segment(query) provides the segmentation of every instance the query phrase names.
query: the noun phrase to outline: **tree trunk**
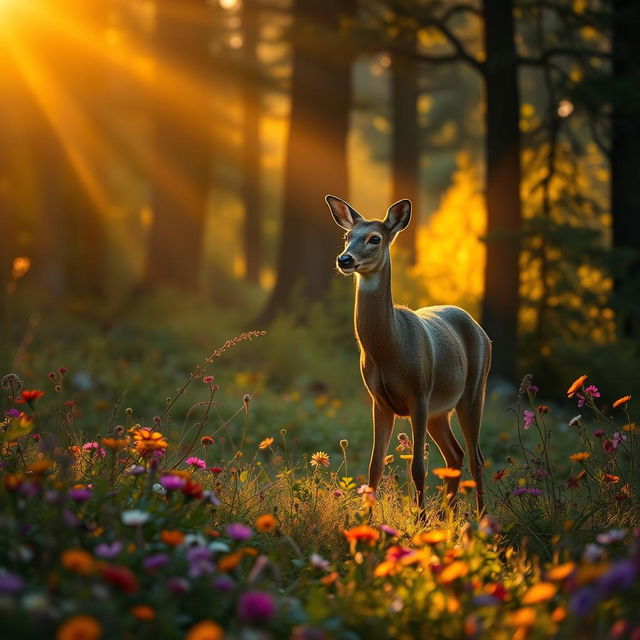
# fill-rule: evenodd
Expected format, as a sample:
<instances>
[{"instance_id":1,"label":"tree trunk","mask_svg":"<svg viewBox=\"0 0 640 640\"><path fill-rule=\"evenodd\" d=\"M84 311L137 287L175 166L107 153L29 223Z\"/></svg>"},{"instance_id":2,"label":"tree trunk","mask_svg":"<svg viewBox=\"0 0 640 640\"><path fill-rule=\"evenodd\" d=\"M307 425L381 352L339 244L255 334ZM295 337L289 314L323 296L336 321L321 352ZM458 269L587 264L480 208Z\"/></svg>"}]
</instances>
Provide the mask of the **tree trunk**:
<instances>
[{"instance_id":1,"label":"tree trunk","mask_svg":"<svg viewBox=\"0 0 640 640\"><path fill-rule=\"evenodd\" d=\"M409 198L413 204L412 224L398 236L395 244L406 251L410 266L417 262L417 238L419 226L419 205L420 145L417 102L418 96L418 65L411 56L411 52L415 52L417 45L417 38L415 30L406 30L399 35L398 50L392 56L392 125L393 129L391 157L392 165L392 202Z\"/></svg>"},{"instance_id":2,"label":"tree trunk","mask_svg":"<svg viewBox=\"0 0 640 640\"><path fill-rule=\"evenodd\" d=\"M625 263L624 275L618 275L614 281L614 304L616 310L619 336L636 340L640 339L640 116L640 39L638 35L640 27L640 9L634 0L613 0L613 74L615 88L612 119L611 180L611 195L613 248L619 250L620 262Z\"/></svg>"},{"instance_id":3,"label":"tree trunk","mask_svg":"<svg viewBox=\"0 0 640 640\"><path fill-rule=\"evenodd\" d=\"M483 0L485 56L486 130L486 193L487 225L487 254L482 315L483 327L493 341L493 356L492 375L513 381L517 373L517 344L519 297L519 264L521 221L520 183L521 179L518 72L514 35L513 3L500 0Z\"/></svg>"},{"instance_id":4,"label":"tree trunk","mask_svg":"<svg viewBox=\"0 0 640 640\"><path fill-rule=\"evenodd\" d=\"M153 221L150 230L144 277L145 284L151 286L166 284L193 291L199 285L203 247L203 235L211 178L212 153L211 134L213 125L210 107L211 98L210 91L213 62L208 50L212 19L211 6L200 0L156 0L156 30L155 35L157 62L153 101L154 148L149 168L152 194Z\"/></svg>"},{"instance_id":5,"label":"tree trunk","mask_svg":"<svg viewBox=\"0 0 640 640\"><path fill-rule=\"evenodd\" d=\"M293 0L293 44L290 128L287 147L281 239L278 253L276 285L260 321L270 321L280 311L291 308L293 293L305 301L318 300L324 296L335 273L334 261L340 242L340 235L324 202L324 195L329 194L348 197L347 142L352 91L351 68L353 53L340 31L341 19L355 15L356 0Z\"/></svg>"}]
</instances>

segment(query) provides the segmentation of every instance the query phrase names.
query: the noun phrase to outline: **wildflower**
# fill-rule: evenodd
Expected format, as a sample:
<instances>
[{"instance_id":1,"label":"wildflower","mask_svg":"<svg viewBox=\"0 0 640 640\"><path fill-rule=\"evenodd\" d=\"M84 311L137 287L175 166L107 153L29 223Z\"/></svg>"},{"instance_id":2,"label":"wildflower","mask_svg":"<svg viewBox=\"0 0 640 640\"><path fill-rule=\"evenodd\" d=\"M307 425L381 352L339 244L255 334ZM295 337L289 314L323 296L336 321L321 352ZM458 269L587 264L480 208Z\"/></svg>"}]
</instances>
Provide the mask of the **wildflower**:
<instances>
[{"instance_id":1,"label":"wildflower","mask_svg":"<svg viewBox=\"0 0 640 640\"><path fill-rule=\"evenodd\" d=\"M21 415L20 411L14 408L12 408L5 411L5 415L10 418L17 418Z\"/></svg>"},{"instance_id":2,"label":"wildflower","mask_svg":"<svg viewBox=\"0 0 640 640\"><path fill-rule=\"evenodd\" d=\"M450 478L458 478L461 474L461 470L448 467L444 467L440 468L432 469L432 473L442 480Z\"/></svg>"},{"instance_id":3,"label":"wildflower","mask_svg":"<svg viewBox=\"0 0 640 640\"><path fill-rule=\"evenodd\" d=\"M129 437L123 438L118 438L106 437L101 440L102 445L106 447L117 451L125 448L129 446L130 441Z\"/></svg>"},{"instance_id":4,"label":"wildflower","mask_svg":"<svg viewBox=\"0 0 640 640\"><path fill-rule=\"evenodd\" d=\"M391 454L385 456L384 461L385 466L391 464L394 460L394 456Z\"/></svg>"},{"instance_id":5,"label":"wildflower","mask_svg":"<svg viewBox=\"0 0 640 640\"><path fill-rule=\"evenodd\" d=\"M0 573L0 595L13 594L17 593L23 590L25 585L24 580L16 574L8 573Z\"/></svg>"},{"instance_id":6,"label":"wildflower","mask_svg":"<svg viewBox=\"0 0 640 640\"><path fill-rule=\"evenodd\" d=\"M162 530L160 536L163 543L169 546L178 546L184 542L185 537L184 533L178 530Z\"/></svg>"},{"instance_id":7,"label":"wildflower","mask_svg":"<svg viewBox=\"0 0 640 640\"><path fill-rule=\"evenodd\" d=\"M539 582L531 587L525 594L522 599L522 604L536 604L547 601L554 597L557 591L557 586L549 582Z\"/></svg>"},{"instance_id":8,"label":"wildflower","mask_svg":"<svg viewBox=\"0 0 640 640\"><path fill-rule=\"evenodd\" d=\"M227 572L233 570L240 562L243 554L236 552L225 555L218 562L218 569L223 572Z\"/></svg>"},{"instance_id":9,"label":"wildflower","mask_svg":"<svg viewBox=\"0 0 640 640\"><path fill-rule=\"evenodd\" d=\"M629 559L624 559L618 561L597 580L597 589L601 594L608 595L615 591L621 591L630 588L635 582L637 570L633 561Z\"/></svg>"},{"instance_id":10,"label":"wildflower","mask_svg":"<svg viewBox=\"0 0 640 640\"><path fill-rule=\"evenodd\" d=\"M583 462L587 460L592 455L588 452L577 452L571 455L570 454L569 459L575 462Z\"/></svg>"},{"instance_id":11,"label":"wildflower","mask_svg":"<svg viewBox=\"0 0 640 640\"><path fill-rule=\"evenodd\" d=\"M111 559L115 558L119 554L123 547L122 543L118 541L113 541L115 542L109 543L105 542L98 544L94 550L94 554L100 558Z\"/></svg>"},{"instance_id":12,"label":"wildflower","mask_svg":"<svg viewBox=\"0 0 640 640\"><path fill-rule=\"evenodd\" d=\"M615 528L608 531L597 534L596 538L597 542L603 545L606 545L618 542L624 539L626 535L626 531L622 529L615 529Z\"/></svg>"},{"instance_id":13,"label":"wildflower","mask_svg":"<svg viewBox=\"0 0 640 640\"><path fill-rule=\"evenodd\" d=\"M576 489L580 487L581 482L586 475L586 470L583 469L577 476L571 477L567 480L567 487L570 489Z\"/></svg>"},{"instance_id":14,"label":"wildflower","mask_svg":"<svg viewBox=\"0 0 640 640\"><path fill-rule=\"evenodd\" d=\"M493 481L497 481L501 480L508 475L508 469L506 468L495 472L492 476Z\"/></svg>"},{"instance_id":15,"label":"wildflower","mask_svg":"<svg viewBox=\"0 0 640 640\"><path fill-rule=\"evenodd\" d=\"M214 589L224 592L229 592L235 589L235 583L232 578L225 574L223 574L216 577L211 583Z\"/></svg>"},{"instance_id":16,"label":"wildflower","mask_svg":"<svg viewBox=\"0 0 640 640\"><path fill-rule=\"evenodd\" d=\"M164 436L160 433L149 428L143 428L138 425L131 430L135 445L136 452L144 456L167 448L168 444Z\"/></svg>"},{"instance_id":17,"label":"wildflower","mask_svg":"<svg viewBox=\"0 0 640 640\"><path fill-rule=\"evenodd\" d=\"M459 578L462 577L468 573L469 569L468 565L464 562L460 561L454 561L443 569L440 573L438 579L443 584L449 584Z\"/></svg>"},{"instance_id":18,"label":"wildflower","mask_svg":"<svg viewBox=\"0 0 640 640\"><path fill-rule=\"evenodd\" d=\"M361 495L365 493L374 490L367 484L365 483L361 485L356 489L357 494Z\"/></svg>"},{"instance_id":19,"label":"wildflower","mask_svg":"<svg viewBox=\"0 0 640 640\"><path fill-rule=\"evenodd\" d=\"M272 446L274 439L273 437L268 437L266 438L265 438L259 443L258 448L261 450L265 450Z\"/></svg>"},{"instance_id":20,"label":"wildflower","mask_svg":"<svg viewBox=\"0 0 640 640\"><path fill-rule=\"evenodd\" d=\"M614 452L616 450L617 446L613 441L607 438L606 437L603 441L603 449L605 453L610 454Z\"/></svg>"},{"instance_id":21,"label":"wildflower","mask_svg":"<svg viewBox=\"0 0 640 640\"><path fill-rule=\"evenodd\" d=\"M58 628L56 634L56 640L97 640L102 637L102 628L99 622L93 616L85 615L74 615L63 622Z\"/></svg>"},{"instance_id":22,"label":"wildflower","mask_svg":"<svg viewBox=\"0 0 640 640\"><path fill-rule=\"evenodd\" d=\"M190 466L195 470L197 468L206 469L206 462L202 459L198 457L192 456L186 459L185 463Z\"/></svg>"},{"instance_id":23,"label":"wildflower","mask_svg":"<svg viewBox=\"0 0 640 640\"><path fill-rule=\"evenodd\" d=\"M87 500L92 497L92 490L90 487L83 485L74 485L69 491L69 497L73 500L77 502L82 502Z\"/></svg>"},{"instance_id":24,"label":"wildflower","mask_svg":"<svg viewBox=\"0 0 640 640\"><path fill-rule=\"evenodd\" d=\"M210 466L209 471L214 474L219 474L223 472L223 469L220 467L211 467Z\"/></svg>"},{"instance_id":25,"label":"wildflower","mask_svg":"<svg viewBox=\"0 0 640 640\"><path fill-rule=\"evenodd\" d=\"M330 562L326 559L316 553L311 553L309 560L309 564L314 568L324 570L328 570L330 566Z\"/></svg>"},{"instance_id":26,"label":"wildflower","mask_svg":"<svg viewBox=\"0 0 640 640\"><path fill-rule=\"evenodd\" d=\"M151 515L150 513L141 510L135 509L123 511L121 517L123 524L130 526L139 526L144 524L150 519Z\"/></svg>"},{"instance_id":27,"label":"wildflower","mask_svg":"<svg viewBox=\"0 0 640 640\"><path fill-rule=\"evenodd\" d=\"M630 423L626 424L621 428L625 431L629 432L635 430L636 426L635 423ZM34 439L35 437L38 434L34 434Z\"/></svg>"},{"instance_id":28,"label":"wildflower","mask_svg":"<svg viewBox=\"0 0 640 640\"><path fill-rule=\"evenodd\" d=\"M590 385L584 389L585 396L578 393L577 395L579 399L578 402L578 408L582 407L588 399L596 398L600 397L600 393L597 387Z\"/></svg>"},{"instance_id":29,"label":"wildflower","mask_svg":"<svg viewBox=\"0 0 640 640\"><path fill-rule=\"evenodd\" d=\"M119 565L104 565L99 569L104 580L119 589L125 593L135 593L139 591L139 584L137 578L129 568Z\"/></svg>"},{"instance_id":30,"label":"wildflower","mask_svg":"<svg viewBox=\"0 0 640 640\"><path fill-rule=\"evenodd\" d=\"M481 518L478 524L478 531L488 536L492 536L495 535L501 531L502 527L501 523L495 518L491 516L486 515Z\"/></svg>"},{"instance_id":31,"label":"wildflower","mask_svg":"<svg viewBox=\"0 0 640 640\"><path fill-rule=\"evenodd\" d=\"M568 425L570 426L574 426L580 423L582 417L581 415L577 415L575 416L569 420Z\"/></svg>"},{"instance_id":32,"label":"wildflower","mask_svg":"<svg viewBox=\"0 0 640 640\"><path fill-rule=\"evenodd\" d=\"M613 402L612 407L612 408L616 408L621 405L626 403L630 400L632 396L630 395L626 395L622 397Z\"/></svg>"},{"instance_id":33,"label":"wildflower","mask_svg":"<svg viewBox=\"0 0 640 640\"><path fill-rule=\"evenodd\" d=\"M581 388L585 380L587 379L587 375L582 375L573 382L567 391L567 397L571 398L575 394L577 390Z\"/></svg>"},{"instance_id":34,"label":"wildflower","mask_svg":"<svg viewBox=\"0 0 640 640\"><path fill-rule=\"evenodd\" d=\"M534 488L519 487L513 490L512 494L516 496L527 494L534 496L538 496L542 495L541 490Z\"/></svg>"},{"instance_id":35,"label":"wildflower","mask_svg":"<svg viewBox=\"0 0 640 640\"><path fill-rule=\"evenodd\" d=\"M274 531L277 526L277 522L275 518L272 514L265 514L258 517L255 524L257 531L262 532L269 532Z\"/></svg>"},{"instance_id":36,"label":"wildflower","mask_svg":"<svg viewBox=\"0 0 640 640\"><path fill-rule=\"evenodd\" d=\"M355 543L359 541L365 542L372 545L379 537L379 532L368 525L359 525L348 530L344 530L343 533L350 543Z\"/></svg>"},{"instance_id":37,"label":"wildflower","mask_svg":"<svg viewBox=\"0 0 640 640\"><path fill-rule=\"evenodd\" d=\"M574 614L581 617L587 616L593 609L597 602L597 598L594 590L587 587L583 587L574 593L571 597L569 603L569 607Z\"/></svg>"},{"instance_id":38,"label":"wildflower","mask_svg":"<svg viewBox=\"0 0 640 640\"><path fill-rule=\"evenodd\" d=\"M203 377L203 383L208 384L210 384L214 382L214 376L208 375Z\"/></svg>"},{"instance_id":39,"label":"wildflower","mask_svg":"<svg viewBox=\"0 0 640 640\"><path fill-rule=\"evenodd\" d=\"M574 562L569 562L553 567L546 572L546 579L554 581L560 581L565 579L574 573L576 566Z\"/></svg>"},{"instance_id":40,"label":"wildflower","mask_svg":"<svg viewBox=\"0 0 640 640\"><path fill-rule=\"evenodd\" d=\"M518 627L531 627L534 623L536 619L536 610L532 607L523 607L510 614L508 621L511 626Z\"/></svg>"},{"instance_id":41,"label":"wildflower","mask_svg":"<svg viewBox=\"0 0 640 640\"><path fill-rule=\"evenodd\" d=\"M210 436L205 435L201 437L201 444L205 447L207 447L213 444L214 442L213 438Z\"/></svg>"},{"instance_id":42,"label":"wildflower","mask_svg":"<svg viewBox=\"0 0 640 640\"><path fill-rule=\"evenodd\" d=\"M80 575L88 575L94 570L94 561L92 555L88 552L82 549L74 549L66 549L61 556L61 565L67 570Z\"/></svg>"},{"instance_id":43,"label":"wildflower","mask_svg":"<svg viewBox=\"0 0 640 640\"><path fill-rule=\"evenodd\" d=\"M435 529L430 531L417 534L414 536L413 541L416 546L427 544L434 545L449 540L451 536L451 532L446 529Z\"/></svg>"},{"instance_id":44,"label":"wildflower","mask_svg":"<svg viewBox=\"0 0 640 640\"><path fill-rule=\"evenodd\" d=\"M398 439L399 443L397 447L397 451L407 450L412 450L412 445L410 440L406 433L398 433Z\"/></svg>"},{"instance_id":45,"label":"wildflower","mask_svg":"<svg viewBox=\"0 0 640 640\"><path fill-rule=\"evenodd\" d=\"M201 499L203 496L203 490L202 486L189 480L187 480L180 489L187 499Z\"/></svg>"},{"instance_id":46,"label":"wildflower","mask_svg":"<svg viewBox=\"0 0 640 640\"><path fill-rule=\"evenodd\" d=\"M35 401L37 399L43 396L45 392L38 390L22 390L19 397L15 399L15 403L27 403L31 406Z\"/></svg>"},{"instance_id":47,"label":"wildflower","mask_svg":"<svg viewBox=\"0 0 640 640\"><path fill-rule=\"evenodd\" d=\"M85 451L91 451L104 458L106 456L106 452L104 448L100 447L99 443L95 441L91 442L87 442L83 444L82 449Z\"/></svg>"},{"instance_id":48,"label":"wildflower","mask_svg":"<svg viewBox=\"0 0 640 640\"><path fill-rule=\"evenodd\" d=\"M311 456L310 465L318 467L322 466L327 467L330 465L329 456L328 454L322 451L318 451Z\"/></svg>"},{"instance_id":49,"label":"wildflower","mask_svg":"<svg viewBox=\"0 0 640 640\"><path fill-rule=\"evenodd\" d=\"M605 435L605 431L601 429L597 429L592 431L592 433L594 437L600 438L604 436Z\"/></svg>"},{"instance_id":50,"label":"wildflower","mask_svg":"<svg viewBox=\"0 0 640 640\"><path fill-rule=\"evenodd\" d=\"M401 532L385 524L379 526L379 528L382 532L391 537L399 537L401 534Z\"/></svg>"},{"instance_id":51,"label":"wildflower","mask_svg":"<svg viewBox=\"0 0 640 640\"><path fill-rule=\"evenodd\" d=\"M594 563L603 558L605 554L605 552L603 548L597 544L592 543L588 543L585 547L582 554L582 559L586 562L590 563ZM585 568L583 566L580 571L583 581L585 576L584 573Z\"/></svg>"},{"instance_id":52,"label":"wildflower","mask_svg":"<svg viewBox=\"0 0 640 640\"><path fill-rule=\"evenodd\" d=\"M159 480L159 484L168 491L173 491L182 489L186 483L186 481L183 477L172 474L161 476Z\"/></svg>"},{"instance_id":53,"label":"wildflower","mask_svg":"<svg viewBox=\"0 0 640 640\"><path fill-rule=\"evenodd\" d=\"M155 619L156 615L155 610L151 606L142 604L133 606L130 610L133 616L137 619L143 621L149 621Z\"/></svg>"},{"instance_id":54,"label":"wildflower","mask_svg":"<svg viewBox=\"0 0 640 640\"><path fill-rule=\"evenodd\" d=\"M241 523L232 523L227 526L225 530L226 534L232 539L238 541L245 541L249 539L253 536L253 531L248 527Z\"/></svg>"},{"instance_id":55,"label":"wildflower","mask_svg":"<svg viewBox=\"0 0 640 640\"><path fill-rule=\"evenodd\" d=\"M140 465L132 465L126 470L126 474L135 476L143 474L146 472L146 468L144 466Z\"/></svg>"},{"instance_id":56,"label":"wildflower","mask_svg":"<svg viewBox=\"0 0 640 640\"><path fill-rule=\"evenodd\" d=\"M41 476L53 467L53 463L47 460L40 460L29 464L27 469L28 473L37 476Z\"/></svg>"},{"instance_id":57,"label":"wildflower","mask_svg":"<svg viewBox=\"0 0 640 640\"><path fill-rule=\"evenodd\" d=\"M192 626L188 631L185 637L185 640L223 640L224 636L224 631L222 627L216 623L210 620L204 620Z\"/></svg>"},{"instance_id":58,"label":"wildflower","mask_svg":"<svg viewBox=\"0 0 640 640\"><path fill-rule=\"evenodd\" d=\"M257 591L246 591L240 598L238 605L238 613L239 617L247 621L255 623L263 622L270 619L275 614L276 608L276 603L272 595L266 592Z\"/></svg>"},{"instance_id":59,"label":"wildflower","mask_svg":"<svg viewBox=\"0 0 640 640\"><path fill-rule=\"evenodd\" d=\"M614 448L618 448L618 447L621 442L625 442L627 440L627 436L616 431L613 435L613 444Z\"/></svg>"},{"instance_id":60,"label":"wildflower","mask_svg":"<svg viewBox=\"0 0 640 640\"><path fill-rule=\"evenodd\" d=\"M213 554L211 550L206 546L199 545L188 548L185 555L189 565L188 574L190 578L198 578L205 575L209 575L215 571L215 568L212 560Z\"/></svg>"},{"instance_id":61,"label":"wildflower","mask_svg":"<svg viewBox=\"0 0 640 640\"><path fill-rule=\"evenodd\" d=\"M165 553L157 553L147 557L143 562L144 569L150 572L155 571L155 570L164 566L170 562L170 556Z\"/></svg>"},{"instance_id":62,"label":"wildflower","mask_svg":"<svg viewBox=\"0 0 640 640\"><path fill-rule=\"evenodd\" d=\"M528 430L535 422L535 415L533 411L529 410L525 410L523 414L523 429Z\"/></svg>"}]
</instances>

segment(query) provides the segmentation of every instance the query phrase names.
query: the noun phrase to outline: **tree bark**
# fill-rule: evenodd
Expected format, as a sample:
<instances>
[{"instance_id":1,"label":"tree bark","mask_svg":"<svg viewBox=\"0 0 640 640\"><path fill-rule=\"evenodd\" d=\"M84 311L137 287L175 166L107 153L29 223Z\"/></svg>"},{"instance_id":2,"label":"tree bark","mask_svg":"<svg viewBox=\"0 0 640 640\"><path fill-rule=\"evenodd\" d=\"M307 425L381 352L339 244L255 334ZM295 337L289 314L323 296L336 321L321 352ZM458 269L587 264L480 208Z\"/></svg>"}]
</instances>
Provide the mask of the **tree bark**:
<instances>
[{"instance_id":1,"label":"tree bark","mask_svg":"<svg viewBox=\"0 0 640 640\"><path fill-rule=\"evenodd\" d=\"M254 0L242 0L241 15L243 31L243 51L244 79L242 87L243 131L242 163L243 175L243 187L242 196L245 212L243 235L245 278L250 284L259 284L262 261L262 200L261 177L261 147L260 130L261 92L259 84L259 64L257 52L260 32L260 17L258 3Z\"/></svg>"},{"instance_id":2,"label":"tree bark","mask_svg":"<svg viewBox=\"0 0 640 640\"><path fill-rule=\"evenodd\" d=\"M325 295L335 271L334 260L340 241L340 235L326 207L323 196L330 194L348 197L347 140L352 92L351 71L353 52L340 32L341 19L355 15L356 0L293 0L293 42L290 128L286 154L284 198L281 238L277 261L277 280L269 301L259 320L265 322L271 320L281 311L291 308L295 292L304 301L319 300Z\"/></svg>"},{"instance_id":3,"label":"tree bark","mask_svg":"<svg viewBox=\"0 0 640 640\"><path fill-rule=\"evenodd\" d=\"M486 174L487 252L482 318L483 325L493 342L492 375L513 381L517 373L517 343L519 300L519 258L521 239L521 210L520 187L521 175L518 73L514 34L513 3L500 0L484 0L483 5L485 56L486 134Z\"/></svg>"},{"instance_id":4,"label":"tree bark","mask_svg":"<svg viewBox=\"0 0 640 640\"><path fill-rule=\"evenodd\" d=\"M640 338L640 105L640 9L634 0L613 0L613 78L615 87L612 118L611 177L611 197L613 246L620 254L620 262L626 264L626 269L614 279L614 302L617 318L619 336L636 340Z\"/></svg>"},{"instance_id":5,"label":"tree bark","mask_svg":"<svg viewBox=\"0 0 640 640\"><path fill-rule=\"evenodd\" d=\"M153 101L154 149L149 164L153 218L149 235L144 277L144 284L148 286L167 284L189 291L197 289L200 280L205 219L212 174L212 116L210 110L210 88L213 61L208 49L212 17L211 8L202 0L156 0L156 28L155 37L157 64Z\"/></svg>"}]
</instances>

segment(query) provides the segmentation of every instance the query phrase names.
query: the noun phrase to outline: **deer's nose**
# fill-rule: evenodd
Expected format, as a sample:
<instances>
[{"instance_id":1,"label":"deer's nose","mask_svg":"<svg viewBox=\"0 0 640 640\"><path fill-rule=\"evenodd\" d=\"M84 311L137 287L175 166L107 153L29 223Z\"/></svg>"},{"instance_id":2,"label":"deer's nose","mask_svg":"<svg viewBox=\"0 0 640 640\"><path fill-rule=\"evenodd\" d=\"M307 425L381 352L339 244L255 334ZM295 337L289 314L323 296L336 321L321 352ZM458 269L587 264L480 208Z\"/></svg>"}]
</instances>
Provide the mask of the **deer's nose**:
<instances>
[{"instance_id":1,"label":"deer's nose","mask_svg":"<svg viewBox=\"0 0 640 640\"><path fill-rule=\"evenodd\" d=\"M337 262L339 267L347 268L354 265L354 258L349 254L343 254L337 257Z\"/></svg>"}]
</instances>

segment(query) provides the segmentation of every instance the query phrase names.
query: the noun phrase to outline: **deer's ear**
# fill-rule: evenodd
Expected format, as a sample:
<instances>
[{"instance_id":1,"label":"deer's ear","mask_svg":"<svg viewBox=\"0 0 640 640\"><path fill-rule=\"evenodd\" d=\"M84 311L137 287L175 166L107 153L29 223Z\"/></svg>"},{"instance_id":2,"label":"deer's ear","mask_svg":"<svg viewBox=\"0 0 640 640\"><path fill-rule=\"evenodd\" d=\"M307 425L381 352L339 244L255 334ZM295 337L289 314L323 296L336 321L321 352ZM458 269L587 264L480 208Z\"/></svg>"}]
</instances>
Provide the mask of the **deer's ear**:
<instances>
[{"instance_id":1,"label":"deer's ear","mask_svg":"<svg viewBox=\"0 0 640 640\"><path fill-rule=\"evenodd\" d=\"M397 202L389 207L384 223L388 230L395 234L405 229L410 224L412 204L410 200L404 199Z\"/></svg>"},{"instance_id":2,"label":"deer's ear","mask_svg":"<svg viewBox=\"0 0 640 640\"><path fill-rule=\"evenodd\" d=\"M340 199L332 195L327 195L325 199L330 209L335 222L341 227L346 230L352 229L359 221L363 219L361 215L347 203Z\"/></svg>"}]
</instances>

